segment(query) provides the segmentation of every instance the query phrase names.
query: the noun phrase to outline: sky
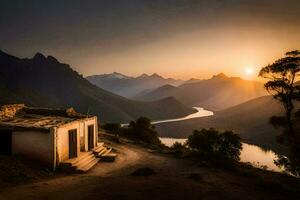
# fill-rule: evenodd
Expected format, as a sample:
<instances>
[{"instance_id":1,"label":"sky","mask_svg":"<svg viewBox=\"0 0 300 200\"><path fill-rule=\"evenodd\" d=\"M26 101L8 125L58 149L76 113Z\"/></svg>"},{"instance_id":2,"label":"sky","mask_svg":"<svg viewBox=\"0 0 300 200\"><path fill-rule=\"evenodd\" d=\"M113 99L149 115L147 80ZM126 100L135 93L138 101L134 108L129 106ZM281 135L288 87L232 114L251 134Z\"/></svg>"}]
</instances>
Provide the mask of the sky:
<instances>
[{"instance_id":1,"label":"sky","mask_svg":"<svg viewBox=\"0 0 300 200\"><path fill-rule=\"evenodd\" d=\"M300 49L300 0L294 0L165 0L50 0L0 0L0 49L8 53L21 57L32 57L37 52L56 57L62 62L67 63L84 76L96 74L109 73L116 71L133 76L137 76L143 73L157 73L164 76L183 79L196 78L207 78L215 74L223 72L230 76L240 76L247 79L254 79L260 68L283 56L286 51Z\"/></svg>"}]
</instances>

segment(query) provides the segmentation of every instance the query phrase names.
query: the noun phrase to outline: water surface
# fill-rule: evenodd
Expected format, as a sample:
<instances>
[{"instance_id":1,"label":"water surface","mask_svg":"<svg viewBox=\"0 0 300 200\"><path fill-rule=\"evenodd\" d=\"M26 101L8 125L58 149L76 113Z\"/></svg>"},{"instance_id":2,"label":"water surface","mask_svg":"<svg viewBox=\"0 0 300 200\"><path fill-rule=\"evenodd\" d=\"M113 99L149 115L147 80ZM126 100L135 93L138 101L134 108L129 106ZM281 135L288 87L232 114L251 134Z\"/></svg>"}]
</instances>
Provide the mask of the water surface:
<instances>
[{"instance_id":1,"label":"water surface","mask_svg":"<svg viewBox=\"0 0 300 200\"><path fill-rule=\"evenodd\" d=\"M192 107L197 110L197 112L186 116L184 117L171 119L155 121L151 122L151 124L158 124L172 122L188 120L190 119L203 117L210 116L214 115L213 114L213 112L211 111L206 110L200 107Z\"/></svg>"},{"instance_id":2,"label":"water surface","mask_svg":"<svg viewBox=\"0 0 300 200\"><path fill-rule=\"evenodd\" d=\"M194 113L183 117L170 119L154 121L151 122L151 124L158 124L172 122L188 120L190 119L204 117L208 116L212 116L214 112L206 110L200 107L192 107L198 111ZM126 124L121 124L122 128L123 126L127 126L130 124L128 123L124 123Z\"/></svg>"},{"instance_id":3,"label":"water surface","mask_svg":"<svg viewBox=\"0 0 300 200\"><path fill-rule=\"evenodd\" d=\"M240 162L249 163L253 166L255 167L264 169L277 172L283 172L284 170L283 168L279 168L279 167L275 165L274 160L276 160L277 156L274 152L269 150L267 151L255 145L251 145L246 143L242 143L242 150L240 156ZM185 143L187 139L183 138L179 139L180 138L160 138L163 144L164 144L169 147L170 147L176 142L183 144Z\"/></svg>"}]
</instances>

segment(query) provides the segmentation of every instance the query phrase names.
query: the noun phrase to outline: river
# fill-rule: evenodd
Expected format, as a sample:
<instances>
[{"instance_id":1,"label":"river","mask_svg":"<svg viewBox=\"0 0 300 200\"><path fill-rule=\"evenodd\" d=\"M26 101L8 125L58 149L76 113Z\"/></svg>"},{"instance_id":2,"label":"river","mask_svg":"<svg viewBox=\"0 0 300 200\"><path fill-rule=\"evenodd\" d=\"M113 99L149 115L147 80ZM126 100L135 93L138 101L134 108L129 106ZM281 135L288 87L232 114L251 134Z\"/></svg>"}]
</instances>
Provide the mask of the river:
<instances>
[{"instance_id":1,"label":"river","mask_svg":"<svg viewBox=\"0 0 300 200\"><path fill-rule=\"evenodd\" d=\"M258 146L245 143L243 143L242 146L242 150L240 156L240 162L242 162L249 163L255 167L256 167L273 171L280 172L284 171L284 169L279 167L275 165L274 160L276 160L277 156L274 152L270 150L266 151ZM182 121L201 117L212 116L214 113L211 111L206 110L200 107L194 107L197 111L198 112L180 118L170 119L164 120L154 121L150 124L158 124L171 122ZM162 142L163 143L168 146L172 146L175 142L184 143L185 143L186 139L184 138L180 139L176 138L160 138Z\"/></svg>"},{"instance_id":2,"label":"river","mask_svg":"<svg viewBox=\"0 0 300 200\"><path fill-rule=\"evenodd\" d=\"M170 119L164 120L152 121L151 124L158 124L172 122L188 120L190 119L202 117L211 116L213 115L213 112L211 111L206 110L200 107L192 107L198 111L194 113L183 117ZM126 124L121 124L122 128L123 126L127 126L130 124L128 123L124 123Z\"/></svg>"},{"instance_id":3,"label":"river","mask_svg":"<svg viewBox=\"0 0 300 200\"><path fill-rule=\"evenodd\" d=\"M211 111L206 110L200 107L192 107L197 110L197 112L186 116L184 117L171 119L155 121L151 122L151 124L158 124L171 122L182 121L191 119L196 118L204 117L208 116L212 116L214 113Z\"/></svg>"}]
</instances>

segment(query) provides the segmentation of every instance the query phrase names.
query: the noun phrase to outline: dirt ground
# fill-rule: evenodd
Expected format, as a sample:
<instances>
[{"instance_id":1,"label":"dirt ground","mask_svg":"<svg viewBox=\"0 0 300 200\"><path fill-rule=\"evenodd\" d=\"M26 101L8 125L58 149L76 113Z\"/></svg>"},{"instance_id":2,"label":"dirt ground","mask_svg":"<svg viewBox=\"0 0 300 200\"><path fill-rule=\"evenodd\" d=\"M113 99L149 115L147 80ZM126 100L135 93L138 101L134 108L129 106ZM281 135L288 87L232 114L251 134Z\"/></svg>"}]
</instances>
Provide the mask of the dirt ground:
<instances>
[{"instance_id":1,"label":"dirt ground","mask_svg":"<svg viewBox=\"0 0 300 200\"><path fill-rule=\"evenodd\" d=\"M118 159L113 163L98 163L92 170L85 174L73 174L46 179L41 181L14 186L7 187L0 189L0 199L3 200L23 199L21 200L34 199L53 199L57 200L86 199L120 200L131 199L166 199L170 200L175 199L254 199L287 199L292 198L299 199L300 195L300 182L298 179L270 172L265 172L261 170L252 169L247 169L239 171L230 171L219 168L215 168L202 166L191 161L175 158L170 155L165 155L157 153L153 153L149 150L133 144L113 145L118 153ZM142 167L148 167L154 169L157 174L149 176L132 176L131 173ZM197 174L196 178L190 178L191 174Z\"/></svg>"}]
</instances>

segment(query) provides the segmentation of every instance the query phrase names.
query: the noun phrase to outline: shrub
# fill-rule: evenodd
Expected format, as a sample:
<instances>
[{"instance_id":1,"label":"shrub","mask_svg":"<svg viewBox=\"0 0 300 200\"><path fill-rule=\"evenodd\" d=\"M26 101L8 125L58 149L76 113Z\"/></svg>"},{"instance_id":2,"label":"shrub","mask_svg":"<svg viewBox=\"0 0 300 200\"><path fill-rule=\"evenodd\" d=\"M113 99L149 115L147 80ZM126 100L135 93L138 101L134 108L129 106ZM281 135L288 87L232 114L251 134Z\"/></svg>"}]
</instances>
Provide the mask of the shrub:
<instances>
[{"instance_id":1,"label":"shrub","mask_svg":"<svg viewBox=\"0 0 300 200\"><path fill-rule=\"evenodd\" d=\"M185 145L178 142L175 142L170 148L172 152L176 153L177 154L183 155L183 154L187 153L188 149L187 148Z\"/></svg>"},{"instance_id":2,"label":"shrub","mask_svg":"<svg viewBox=\"0 0 300 200\"><path fill-rule=\"evenodd\" d=\"M157 146L161 146L162 145L161 142L158 137L158 133L156 132L155 128L151 123L150 119L144 117L140 117L135 121L131 121L128 127L125 127L121 129L122 135L128 138L139 141L145 142L145 143Z\"/></svg>"},{"instance_id":3,"label":"shrub","mask_svg":"<svg viewBox=\"0 0 300 200\"><path fill-rule=\"evenodd\" d=\"M121 130L121 125L118 123L107 123L103 125L100 127L109 133L118 134L120 134Z\"/></svg>"},{"instance_id":4,"label":"shrub","mask_svg":"<svg viewBox=\"0 0 300 200\"><path fill-rule=\"evenodd\" d=\"M184 146L186 145L181 144L183 143L175 142L170 148L173 150L179 150L187 148Z\"/></svg>"},{"instance_id":5,"label":"shrub","mask_svg":"<svg viewBox=\"0 0 300 200\"><path fill-rule=\"evenodd\" d=\"M227 131L220 133L214 129L202 129L201 131L195 130L193 134L188 137L187 144L190 149L200 155L204 158L211 159L215 157L219 160L223 159L232 160L238 161L239 159L240 152L242 148L241 138L236 134L231 131Z\"/></svg>"}]
</instances>

